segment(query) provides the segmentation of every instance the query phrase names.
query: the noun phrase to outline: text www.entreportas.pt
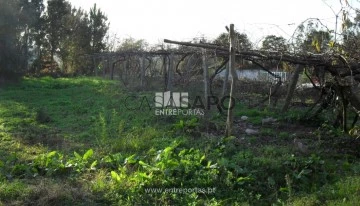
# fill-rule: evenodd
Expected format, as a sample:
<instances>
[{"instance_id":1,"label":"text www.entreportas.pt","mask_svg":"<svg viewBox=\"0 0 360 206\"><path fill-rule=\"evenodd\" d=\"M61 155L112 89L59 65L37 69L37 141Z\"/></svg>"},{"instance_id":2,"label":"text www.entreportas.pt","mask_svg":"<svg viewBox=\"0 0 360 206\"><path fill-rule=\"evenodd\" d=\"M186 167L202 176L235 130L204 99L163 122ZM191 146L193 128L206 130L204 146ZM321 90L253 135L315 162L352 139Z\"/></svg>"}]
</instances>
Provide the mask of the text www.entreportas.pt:
<instances>
[{"instance_id":1,"label":"text www.entreportas.pt","mask_svg":"<svg viewBox=\"0 0 360 206\"><path fill-rule=\"evenodd\" d=\"M195 193L212 194L216 192L216 188L215 187L201 188L196 188L198 187L192 188L179 188L173 187L175 188L145 188L145 192L148 193L167 193L180 194Z\"/></svg>"}]
</instances>

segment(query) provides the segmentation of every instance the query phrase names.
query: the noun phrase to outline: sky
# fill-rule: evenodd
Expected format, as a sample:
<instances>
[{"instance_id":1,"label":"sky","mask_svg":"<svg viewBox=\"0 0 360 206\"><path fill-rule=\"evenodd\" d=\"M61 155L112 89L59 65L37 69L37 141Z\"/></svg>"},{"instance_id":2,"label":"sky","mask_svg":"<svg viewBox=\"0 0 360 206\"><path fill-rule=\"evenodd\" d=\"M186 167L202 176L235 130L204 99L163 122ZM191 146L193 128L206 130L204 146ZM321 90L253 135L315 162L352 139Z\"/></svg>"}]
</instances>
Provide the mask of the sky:
<instances>
[{"instance_id":1,"label":"sky","mask_svg":"<svg viewBox=\"0 0 360 206\"><path fill-rule=\"evenodd\" d=\"M260 42L267 35L272 34L282 36L287 39L291 37L296 28L300 23L309 18L318 18L330 28L335 28L336 13L340 11L341 7L340 0L216 0L110 0L69 0L74 7L81 8L88 11L95 3L108 17L110 24L110 33L122 39L131 37L137 39L144 39L151 44L161 43L164 39L168 39L182 41L190 41L196 38L201 38L214 39L221 33L226 32L225 26L233 23L237 31L248 34L247 35L255 44ZM355 0L348 0L351 5Z\"/></svg>"}]
</instances>

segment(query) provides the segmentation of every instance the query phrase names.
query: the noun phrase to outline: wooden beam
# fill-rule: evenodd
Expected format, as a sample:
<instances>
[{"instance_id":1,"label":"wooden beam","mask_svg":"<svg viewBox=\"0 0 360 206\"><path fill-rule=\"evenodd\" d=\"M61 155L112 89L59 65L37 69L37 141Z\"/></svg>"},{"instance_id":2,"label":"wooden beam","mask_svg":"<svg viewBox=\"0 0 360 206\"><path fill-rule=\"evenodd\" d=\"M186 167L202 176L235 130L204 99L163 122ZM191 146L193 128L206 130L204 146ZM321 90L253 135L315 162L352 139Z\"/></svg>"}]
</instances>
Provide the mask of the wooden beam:
<instances>
[{"instance_id":1,"label":"wooden beam","mask_svg":"<svg viewBox=\"0 0 360 206\"><path fill-rule=\"evenodd\" d=\"M220 46L205 44L201 43L197 43L183 42L176 41L165 39L164 38L164 42L167 43L176 44L186 46L197 47L201 48L210 49L218 50L228 52L228 49L224 48Z\"/></svg>"}]
</instances>

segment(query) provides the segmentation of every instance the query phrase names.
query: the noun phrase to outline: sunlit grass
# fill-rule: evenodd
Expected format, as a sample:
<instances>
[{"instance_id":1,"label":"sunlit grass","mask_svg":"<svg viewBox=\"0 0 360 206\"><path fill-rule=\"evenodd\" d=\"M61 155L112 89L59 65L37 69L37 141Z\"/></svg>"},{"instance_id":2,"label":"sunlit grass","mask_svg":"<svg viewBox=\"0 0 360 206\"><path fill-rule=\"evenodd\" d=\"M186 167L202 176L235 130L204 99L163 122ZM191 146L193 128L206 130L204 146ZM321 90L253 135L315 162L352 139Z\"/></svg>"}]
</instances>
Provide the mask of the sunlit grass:
<instances>
[{"instance_id":1,"label":"sunlit grass","mask_svg":"<svg viewBox=\"0 0 360 206\"><path fill-rule=\"evenodd\" d=\"M347 180L345 176L358 174L355 164L349 163L347 174L341 177L342 171L337 171L337 166L343 163L344 159L325 159L331 163L321 168L313 156L297 155L292 146L292 134L286 130L282 132L270 126L260 128L262 119L269 116L282 120L297 119L299 112L291 111L283 117L270 109L250 109L240 103L235 110L236 117L244 115L249 117L248 123L259 127L260 134L250 137L244 136L224 138L211 129L209 135L204 130L202 123L207 121L200 118L155 116L154 111L146 107L140 107L139 99L130 99L128 104L137 108L130 111L124 103L128 95L153 98L153 92L129 92L119 82L94 78L83 77L54 79L49 77L42 78L24 78L22 82L6 86L0 90L0 184L4 184L8 189L0 187L0 203L5 205L18 201L25 204L28 198L33 203L51 203L50 197L65 204L87 200L90 205L108 205L115 204L131 205L130 201L137 197L139 202L143 203L154 199L151 195L145 194L139 189L148 181L157 184L164 182L168 185L177 184L181 185L188 180L194 188L197 184L208 182L218 175L219 180L215 184L221 192L209 198L201 195L191 194L173 197L161 194L156 201L160 204L168 204L177 197L189 202L196 202L200 205L229 205L235 200L242 202L253 200L249 205L284 200L288 197L284 174L289 173L299 184L296 189L311 185L316 189L321 188L318 193L304 189L304 196L292 196L288 202L296 204L304 202L310 204L327 199L329 204L341 202L352 203L358 200L357 196L360 183L356 178ZM34 167L34 159L55 153L61 156L47 159L55 172L59 172L57 166L73 161L69 167L62 170L61 175L47 177L46 162L39 174L25 169ZM330 175L340 178L339 183L322 186L307 180L310 176L299 180L295 179L304 168L306 173L309 166L321 170L315 175L326 178ZM111 178L111 170L121 174L122 170L124 177L132 177L120 185ZM225 118L219 114L210 117L219 129L223 130ZM164 153L175 141L177 146L171 154L165 155L163 160L159 159L159 154ZM84 163L82 155L90 149L94 151L91 161ZM180 157L181 151L188 151L191 147L192 155ZM191 176L183 177L193 173L198 175L199 179L193 181ZM74 163L75 154L80 154L80 160ZM80 173L70 170L75 167L84 171ZM129 157L134 157L131 163L125 163ZM165 167L177 168L173 172ZM89 167L94 162L94 168ZM165 171L159 171L162 166ZM79 164L85 165L81 169ZM175 182L165 180L169 178ZM45 192L49 198L45 198Z\"/></svg>"}]
</instances>

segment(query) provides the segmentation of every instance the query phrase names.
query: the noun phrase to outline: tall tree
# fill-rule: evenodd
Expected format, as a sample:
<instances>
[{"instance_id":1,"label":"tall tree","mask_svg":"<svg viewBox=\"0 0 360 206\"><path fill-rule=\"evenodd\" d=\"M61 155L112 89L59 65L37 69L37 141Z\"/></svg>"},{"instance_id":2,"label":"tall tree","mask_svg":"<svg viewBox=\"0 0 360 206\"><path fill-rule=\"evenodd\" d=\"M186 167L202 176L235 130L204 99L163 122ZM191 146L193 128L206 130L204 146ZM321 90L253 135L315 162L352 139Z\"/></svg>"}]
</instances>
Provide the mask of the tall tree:
<instances>
[{"instance_id":1,"label":"tall tree","mask_svg":"<svg viewBox=\"0 0 360 206\"><path fill-rule=\"evenodd\" d=\"M73 8L71 12L71 15L67 16L65 24L66 29L67 33L65 37L63 37L60 43L60 51L59 53L63 62L64 71L71 73L75 72L79 72L84 73L85 71L83 70L86 66L85 62L81 61L80 56L91 52L91 34L90 21L87 13L81 9L77 9Z\"/></svg>"},{"instance_id":2,"label":"tall tree","mask_svg":"<svg viewBox=\"0 0 360 206\"><path fill-rule=\"evenodd\" d=\"M360 11L357 11L356 17L352 21L348 20L346 22L346 29L343 35L343 43L342 48L347 54L351 54L354 58L360 59Z\"/></svg>"},{"instance_id":3,"label":"tall tree","mask_svg":"<svg viewBox=\"0 0 360 206\"><path fill-rule=\"evenodd\" d=\"M285 52L288 50L288 46L286 42L285 38L276 36L274 35L267 35L262 43L262 45L261 49L264 50L268 50L281 52Z\"/></svg>"},{"instance_id":4,"label":"tall tree","mask_svg":"<svg viewBox=\"0 0 360 206\"><path fill-rule=\"evenodd\" d=\"M117 51L144 51L148 47L148 43L145 40L141 39L137 40L131 37L123 40L117 49Z\"/></svg>"},{"instance_id":5,"label":"tall tree","mask_svg":"<svg viewBox=\"0 0 360 206\"><path fill-rule=\"evenodd\" d=\"M91 36L91 40L92 52L95 53L100 52L106 49L105 37L107 34L109 27L109 23L106 21L108 20L105 14L99 9L98 9L96 4L94 4L94 5L90 10L90 20Z\"/></svg>"},{"instance_id":6,"label":"tall tree","mask_svg":"<svg viewBox=\"0 0 360 206\"><path fill-rule=\"evenodd\" d=\"M32 35L36 30L36 25L40 17L43 10L43 5L42 0L34 0L30 1L26 0L0 0L0 68L0 72L12 72L17 69L19 70L27 67L29 54L29 48L33 43Z\"/></svg>"},{"instance_id":7,"label":"tall tree","mask_svg":"<svg viewBox=\"0 0 360 206\"><path fill-rule=\"evenodd\" d=\"M71 7L70 3L65 0L49 0L48 3L47 13L46 18L46 28L47 38L49 42L49 46L51 61L54 62L54 56L56 52L59 48L61 40L66 36L67 32L65 22L66 22L66 18L71 14ZM52 63L52 71L52 73L54 69Z\"/></svg>"},{"instance_id":8,"label":"tall tree","mask_svg":"<svg viewBox=\"0 0 360 206\"><path fill-rule=\"evenodd\" d=\"M320 53L325 52L330 49L330 45L332 38L331 32L319 19L311 19L299 25L295 32L293 36L291 48L293 52L300 53L305 53L309 52L314 53Z\"/></svg>"},{"instance_id":9,"label":"tall tree","mask_svg":"<svg viewBox=\"0 0 360 206\"><path fill-rule=\"evenodd\" d=\"M237 31L236 30L234 35L235 41L234 39L235 43L234 44L236 49L241 50L247 50L252 48L252 46L251 42L246 34L242 33L240 33ZM229 39L229 33L222 33L215 39L213 43L216 44L220 45L224 47L228 47L230 46Z\"/></svg>"},{"instance_id":10,"label":"tall tree","mask_svg":"<svg viewBox=\"0 0 360 206\"><path fill-rule=\"evenodd\" d=\"M306 34L306 38L303 43L302 46L302 50L305 51L316 53L322 53L328 50L329 49L329 45L331 38L331 36L329 32L328 31L318 30L311 30L310 32Z\"/></svg>"},{"instance_id":11,"label":"tall tree","mask_svg":"<svg viewBox=\"0 0 360 206\"><path fill-rule=\"evenodd\" d=\"M4 76L7 72L11 71L11 68L15 68L16 58L17 48L16 50L17 41L16 37L18 36L19 32L17 29L19 24L17 15L19 11L18 1L6 0L0 0L0 58L0 68L1 76Z\"/></svg>"}]
</instances>

